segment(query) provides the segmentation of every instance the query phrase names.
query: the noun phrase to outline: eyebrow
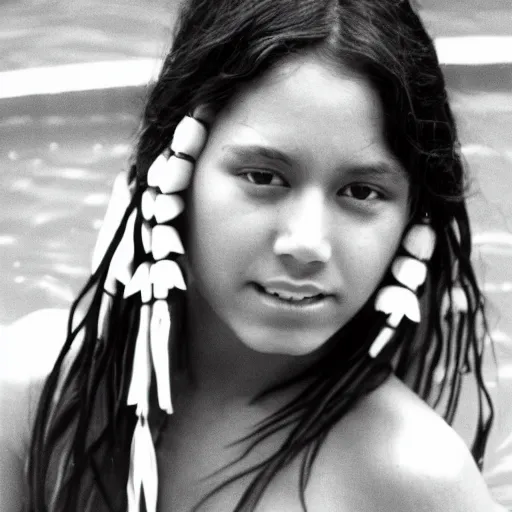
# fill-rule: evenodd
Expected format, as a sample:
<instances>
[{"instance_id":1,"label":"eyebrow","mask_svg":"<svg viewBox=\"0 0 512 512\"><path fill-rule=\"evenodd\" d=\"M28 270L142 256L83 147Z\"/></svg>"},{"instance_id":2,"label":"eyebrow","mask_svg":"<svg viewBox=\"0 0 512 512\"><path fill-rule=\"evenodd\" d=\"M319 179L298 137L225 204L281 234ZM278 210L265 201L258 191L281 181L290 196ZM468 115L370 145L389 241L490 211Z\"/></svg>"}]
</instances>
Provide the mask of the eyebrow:
<instances>
[{"instance_id":1,"label":"eyebrow","mask_svg":"<svg viewBox=\"0 0 512 512\"><path fill-rule=\"evenodd\" d=\"M227 145L222 148L239 157L243 158L262 157L271 160L277 160L289 166L293 166L293 161L283 152L277 149L271 147L258 145Z\"/></svg>"},{"instance_id":2,"label":"eyebrow","mask_svg":"<svg viewBox=\"0 0 512 512\"><path fill-rule=\"evenodd\" d=\"M408 179L408 174L402 166L395 162L382 159L374 162L348 164L348 174L363 175L372 178L379 178L388 177L392 179ZM291 167L293 166L293 159L283 152L273 147L258 145L227 145L222 148L240 158L247 158L262 157L268 160L272 160L279 161Z\"/></svg>"}]
</instances>

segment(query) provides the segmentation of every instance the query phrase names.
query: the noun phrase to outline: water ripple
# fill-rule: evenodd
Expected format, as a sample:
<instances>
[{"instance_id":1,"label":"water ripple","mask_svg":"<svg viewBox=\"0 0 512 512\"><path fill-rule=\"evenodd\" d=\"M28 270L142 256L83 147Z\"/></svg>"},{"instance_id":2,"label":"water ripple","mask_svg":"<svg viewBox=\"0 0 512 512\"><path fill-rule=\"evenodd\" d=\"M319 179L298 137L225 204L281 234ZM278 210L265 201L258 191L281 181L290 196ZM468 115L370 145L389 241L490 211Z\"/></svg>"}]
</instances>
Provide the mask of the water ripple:
<instances>
[{"instance_id":1,"label":"water ripple","mask_svg":"<svg viewBox=\"0 0 512 512\"><path fill-rule=\"evenodd\" d=\"M0 235L0 246L14 245L16 242L16 237L11 235Z\"/></svg>"}]
</instances>

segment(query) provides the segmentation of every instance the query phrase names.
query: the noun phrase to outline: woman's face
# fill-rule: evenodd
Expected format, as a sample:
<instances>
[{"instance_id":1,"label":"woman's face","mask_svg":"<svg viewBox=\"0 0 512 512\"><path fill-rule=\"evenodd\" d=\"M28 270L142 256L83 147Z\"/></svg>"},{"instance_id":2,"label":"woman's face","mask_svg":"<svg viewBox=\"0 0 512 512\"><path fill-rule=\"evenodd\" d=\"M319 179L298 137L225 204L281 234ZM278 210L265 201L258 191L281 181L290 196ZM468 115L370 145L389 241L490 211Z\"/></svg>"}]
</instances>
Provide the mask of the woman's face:
<instances>
[{"instance_id":1,"label":"woman's face","mask_svg":"<svg viewBox=\"0 0 512 512\"><path fill-rule=\"evenodd\" d=\"M290 57L258 80L244 87L218 115L212 128L207 145L199 159L190 191L188 210L190 216L188 252L191 272L190 284L209 306L204 314L229 327L242 343L260 352L299 355L308 354L319 348L360 310L381 280L397 249L408 218L409 184L407 174L387 148L383 131L383 114L377 94L367 81L348 69L332 67L313 53Z\"/></svg>"}]
</instances>

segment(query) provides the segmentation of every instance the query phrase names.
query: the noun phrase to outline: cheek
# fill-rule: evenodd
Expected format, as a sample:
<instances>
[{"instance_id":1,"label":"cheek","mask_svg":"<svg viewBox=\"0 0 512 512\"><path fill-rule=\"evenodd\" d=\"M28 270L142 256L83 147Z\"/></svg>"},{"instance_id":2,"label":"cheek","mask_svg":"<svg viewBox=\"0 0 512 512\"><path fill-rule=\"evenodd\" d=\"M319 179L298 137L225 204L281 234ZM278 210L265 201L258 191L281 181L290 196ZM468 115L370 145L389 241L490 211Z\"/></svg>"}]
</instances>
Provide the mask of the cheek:
<instances>
[{"instance_id":1,"label":"cheek","mask_svg":"<svg viewBox=\"0 0 512 512\"><path fill-rule=\"evenodd\" d=\"M405 221L399 216L394 222L382 223L372 226L363 227L353 232L351 237L344 239L353 241L349 245L345 242L341 249L344 253L343 262L343 269L345 281L345 288L365 299L370 296L383 278L393 259L399 246Z\"/></svg>"},{"instance_id":2,"label":"cheek","mask_svg":"<svg viewBox=\"0 0 512 512\"><path fill-rule=\"evenodd\" d=\"M205 172L198 172L192 185L189 201L189 254L195 273L202 276L202 281L212 286L218 286L225 285L246 261L246 255L250 254L255 242L250 229L253 224L247 211L247 207L241 199L232 179L209 169Z\"/></svg>"}]
</instances>

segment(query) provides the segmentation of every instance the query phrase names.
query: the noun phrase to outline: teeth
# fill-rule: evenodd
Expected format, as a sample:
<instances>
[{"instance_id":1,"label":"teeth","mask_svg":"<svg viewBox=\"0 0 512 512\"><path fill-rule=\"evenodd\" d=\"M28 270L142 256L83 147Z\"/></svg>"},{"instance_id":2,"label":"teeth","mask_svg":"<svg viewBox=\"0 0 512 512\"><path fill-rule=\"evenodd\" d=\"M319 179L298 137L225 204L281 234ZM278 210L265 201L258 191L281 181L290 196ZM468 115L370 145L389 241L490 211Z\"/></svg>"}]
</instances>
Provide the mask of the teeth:
<instances>
[{"instance_id":1,"label":"teeth","mask_svg":"<svg viewBox=\"0 0 512 512\"><path fill-rule=\"evenodd\" d=\"M300 301L305 299L309 299L313 297L316 297L318 295L308 296L300 295L296 295L284 292L279 292L271 290L265 288L266 292L282 299L289 300Z\"/></svg>"}]
</instances>

